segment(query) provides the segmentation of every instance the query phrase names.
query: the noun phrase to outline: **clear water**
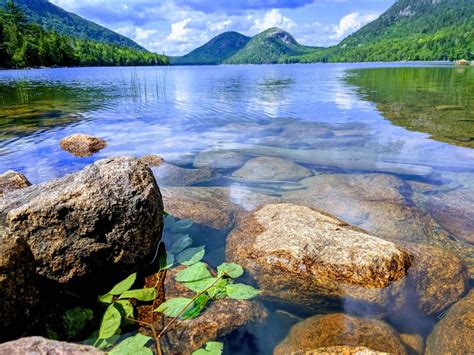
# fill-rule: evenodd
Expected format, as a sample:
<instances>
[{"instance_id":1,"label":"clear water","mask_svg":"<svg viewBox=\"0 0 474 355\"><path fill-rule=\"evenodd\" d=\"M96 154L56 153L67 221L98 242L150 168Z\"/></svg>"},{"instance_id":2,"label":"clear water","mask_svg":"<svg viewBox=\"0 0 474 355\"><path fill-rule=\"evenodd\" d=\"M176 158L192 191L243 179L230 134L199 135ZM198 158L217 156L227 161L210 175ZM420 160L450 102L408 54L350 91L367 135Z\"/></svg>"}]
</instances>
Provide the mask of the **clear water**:
<instances>
[{"instance_id":1,"label":"clear water","mask_svg":"<svg viewBox=\"0 0 474 355\"><path fill-rule=\"evenodd\" d=\"M228 150L249 156L274 155L294 160L318 175L383 173L385 164L407 164L416 170L390 170L384 172L397 176L407 187L403 192L408 207L423 210L425 197L462 187L467 201L460 209L467 214L474 197L474 68L456 68L442 64L334 64L259 66L219 66L148 68L91 68L0 71L0 172L12 169L24 173L32 183L39 183L76 171L97 160L111 156L156 154L177 165L191 169L193 157L203 150ZM311 313L286 305L270 304L270 320L263 326L242 329L226 339L226 350L232 353L269 353L286 334L296 318L285 313L289 311L303 318ZM304 183L279 183L232 178L232 170L219 170L214 180L195 183L201 186L240 187L296 202L289 189L305 189ZM59 149L59 139L74 133L88 133L106 139L108 147L91 157L77 158ZM224 260L225 232L194 227L195 244L205 243L210 251L206 260L213 266ZM469 263L474 259L469 230L462 230L458 236L451 231L448 239L432 243L456 252ZM404 326L423 335L428 334L436 319L414 316ZM370 230L373 222L355 217L360 207L355 196L350 214L339 216ZM322 128L332 133L314 139L309 132ZM312 150L332 159L322 161L312 158ZM432 173L417 174L419 167L433 169ZM361 167L351 156L370 164ZM246 209L246 201L232 200ZM403 331L403 326L393 321L394 326Z\"/></svg>"}]
</instances>

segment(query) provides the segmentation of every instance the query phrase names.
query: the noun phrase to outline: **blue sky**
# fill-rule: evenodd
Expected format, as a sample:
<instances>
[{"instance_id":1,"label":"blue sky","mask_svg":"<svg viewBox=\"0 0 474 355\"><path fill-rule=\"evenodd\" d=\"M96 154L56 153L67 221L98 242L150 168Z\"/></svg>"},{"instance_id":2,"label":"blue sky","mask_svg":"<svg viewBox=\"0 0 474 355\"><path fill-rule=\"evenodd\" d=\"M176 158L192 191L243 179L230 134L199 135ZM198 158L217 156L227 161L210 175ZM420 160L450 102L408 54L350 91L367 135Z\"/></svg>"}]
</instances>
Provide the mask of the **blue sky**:
<instances>
[{"instance_id":1,"label":"blue sky","mask_svg":"<svg viewBox=\"0 0 474 355\"><path fill-rule=\"evenodd\" d=\"M329 46L337 43L343 38L374 19L390 7L396 0L160 0L49 0L53 3L114 30L131 38L150 50L169 55L182 55L201 45L219 33L232 30L248 35L253 35L270 27L279 27L291 32L300 43L315 46Z\"/></svg>"}]
</instances>

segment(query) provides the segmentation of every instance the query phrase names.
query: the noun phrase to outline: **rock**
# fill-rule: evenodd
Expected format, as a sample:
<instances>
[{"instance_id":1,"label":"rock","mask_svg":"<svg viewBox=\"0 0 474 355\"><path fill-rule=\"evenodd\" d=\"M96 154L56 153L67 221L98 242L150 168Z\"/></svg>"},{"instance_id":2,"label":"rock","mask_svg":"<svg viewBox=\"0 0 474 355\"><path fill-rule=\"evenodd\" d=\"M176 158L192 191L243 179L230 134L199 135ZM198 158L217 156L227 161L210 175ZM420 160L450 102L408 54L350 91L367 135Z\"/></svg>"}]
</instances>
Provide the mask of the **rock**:
<instances>
[{"instance_id":1,"label":"rock","mask_svg":"<svg viewBox=\"0 0 474 355\"><path fill-rule=\"evenodd\" d=\"M439 354L467 354L472 353L472 342L474 338L474 291L471 290L469 294L450 308L445 317L441 319L427 338L426 347L426 355Z\"/></svg>"},{"instance_id":2,"label":"rock","mask_svg":"<svg viewBox=\"0 0 474 355\"><path fill-rule=\"evenodd\" d=\"M11 236L0 233L0 324L1 333L0 338L5 338L5 334L11 332L12 325L30 315L32 309L38 300L38 292L36 286L36 279L35 264L33 256L27 244L21 239L15 236Z\"/></svg>"},{"instance_id":3,"label":"rock","mask_svg":"<svg viewBox=\"0 0 474 355\"><path fill-rule=\"evenodd\" d=\"M89 346L71 343L62 342L43 338L44 337L33 336L35 337L28 337L0 344L0 354L16 354L21 355L25 354L32 355L59 355L82 354L99 355L104 353L96 348Z\"/></svg>"},{"instance_id":4,"label":"rock","mask_svg":"<svg viewBox=\"0 0 474 355\"><path fill-rule=\"evenodd\" d=\"M402 247L415 257L408 275L406 282L407 287L413 288L416 296L418 307L424 314L431 315L436 315L448 307L461 297L467 289L469 277L466 265L455 255L440 248L426 245L414 245L406 244Z\"/></svg>"},{"instance_id":5,"label":"rock","mask_svg":"<svg viewBox=\"0 0 474 355\"><path fill-rule=\"evenodd\" d=\"M137 269L150 259L160 238L163 225L163 207L160 192L151 171L147 166L132 158L112 158L98 161L79 172L68 175L60 179L9 193L8 198L0 200L0 223L9 229L10 233L24 239L30 247L36 260L37 272L48 279L63 283L77 281L87 276L91 276L97 280L108 271L118 273Z\"/></svg>"},{"instance_id":6,"label":"rock","mask_svg":"<svg viewBox=\"0 0 474 355\"><path fill-rule=\"evenodd\" d=\"M430 216L418 210L404 195L409 191L409 187L401 180L395 176L383 174L322 174L303 180L300 183L307 188L283 194L284 200L294 203L322 209L352 224L362 228L379 237L386 238L391 240L424 243L430 242L438 236L439 227Z\"/></svg>"},{"instance_id":7,"label":"rock","mask_svg":"<svg viewBox=\"0 0 474 355\"><path fill-rule=\"evenodd\" d=\"M166 211L177 218L184 219L191 219L200 224L216 229L228 229L232 227L235 221L237 213L241 211L249 211L268 203L274 203L280 200L277 198L257 193L241 188L199 187L189 187L187 188L177 187L162 188L163 199Z\"/></svg>"},{"instance_id":8,"label":"rock","mask_svg":"<svg viewBox=\"0 0 474 355\"><path fill-rule=\"evenodd\" d=\"M176 165L166 163L158 167L152 169L154 173L158 183L162 186L188 186L196 184L210 181L216 178L216 177L210 169L203 168L197 169L188 169L176 166Z\"/></svg>"},{"instance_id":9,"label":"rock","mask_svg":"<svg viewBox=\"0 0 474 355\"><path fill-rule=\"evenodd\" d=\"M341 346L342 345L353 347L365 347L371 350L393 354L406 354L406 351L397 332L387 324L379 320L353 317L340 313L333 314L313 316L299 323L292 327L288 336L274 349L274 355L282 355L303 353L323 347Z\"/></svg>"},{"instance_id":10,"label":"rock","mask_svg":"<svg viewBox=\"0 0 474 355\"><path fill-rule=\"evenodd\" d=\"M312 172L304 167L291 161L280 158L272 157L258 157L248 161L238 170L231 175L234 177L250 180L284 181L297 181L312 175Z\"/></svg>"},{"instance_id":11,"label":"rock","mask_svg":"<svg viewBox=\"0 0 474 355\"><path fill-rule=\"evenodd\" d=\"M74 134L62 139L60 143L61 148L66 151L76 156L80 157L84 157L89 156L101 150L106 147L106 143L103 139L95 137L90 135L82 134Z\"/></svg>"},{"instance_id":12,"label":"rock","mask_svg":"<svg viewBox=\"0 0 474 355\"><path fill-rule=\"evenodd\" d=\"M141 162L147 165L151 168L152 167L158 167L164 164L165 162L165 160L161 157L157 155L149 154L150 155L145 155L138 159L141 161Z\"/></svg>"},{"instance_id":13,"label":"rock","mask_svg":"<svg viewBox=\"0 0 474 355\"><path fill-rule=\"evenodd\" d=\"M336 346L326 347L308 350L303 352L293 352L292 355L307 355L305 354L312 355L353 355L351 354L360 355L386 355L386 352L380 352L369 349L365 347L343 346Z\"/></svg>"},{"instance_id":14,"label":"rock","mask_svg":"<svg viewBox=\"0 0 474 355\"><path fill-rule=\"evenodd\" d=\"M322 297L351 299L355 301L386 302L380 294L382 289L394 282L404 278L411 263L411 256L401 248L391 242L375 237L324 212L311 208L289 204L272 204L263 207L255 211L232 231L227 240L226 256L228 260L241 264L256 280L260 288L266 291L267 296L309 306L317 306Z\"/></svg>"},{"instance_id":15,"label":"rock","mask_svg":"<svg viewBox=\"0 0 474 355\"><path fill-rule=\"evenodd\" d=\"M425 208L431 215L436 222L449 232L458 238L474 244L474 190L466 188L455 189L455 190L428 196L424 204Z\"/></svg>"},{"instance_id":16,"label":"rock","mask_svg":"<svg viewBox=\"0 0 474 355\"><path fill-rule=\"evenodd\" d=\"M3 174L0 174L0 197L6 192L15 190L31 186L31 184L26 177L22 174L18 172L10 170Z\"/></svg>"},{"instance_id":17,"label":"rock","mask_svg":"<svg viewBox=\"0 0 474 355\"><path fill-rule=\"evenodd\" d=\"M254 322L262 322L267 316L267 312L257 301L239 300L227 298L212 301L202 313L196 318L188 320L178 320L169 330L161 341L161 346L166 354L187 355L202 347L208 342L229 334L239 328ZM166 299L177 297L192 297L196 294L174 280L176 273L185 268L181 266L173 269L168 270L164 285L164 292ZM153 324L158 332L172 319L158 314ZM139 319L149 321L148 318L153 307L147 306L143 306L139 308ZM155 275L146 280L147 285L153 286L156 282ZM143 330L149 333L149 328Z\"/></svg>"},{"instance_id":18,"label":"rock","mask_svg":"<svg viewBox=\"0 0 474 355\"><path fill-rule=\"evenodd\" d=\"M217 150L209 150L200 152L195 158L194 161L194 167L199 168L209 168L213 170L231 170L240 168L248 159L248 158L241 154L236 152Z\"/></svg>"},{"instance_id":19,"label":"rock","mask_svg":"<svg viewBox=\"0 0 474 355\"><path fill-rule=\"evenodd\" d=\"M421 355L424 354L424 342L423 337L417 334L400 334L400 338L407 348L410 354L417 354Z\"/></svg>"}]
</instances>

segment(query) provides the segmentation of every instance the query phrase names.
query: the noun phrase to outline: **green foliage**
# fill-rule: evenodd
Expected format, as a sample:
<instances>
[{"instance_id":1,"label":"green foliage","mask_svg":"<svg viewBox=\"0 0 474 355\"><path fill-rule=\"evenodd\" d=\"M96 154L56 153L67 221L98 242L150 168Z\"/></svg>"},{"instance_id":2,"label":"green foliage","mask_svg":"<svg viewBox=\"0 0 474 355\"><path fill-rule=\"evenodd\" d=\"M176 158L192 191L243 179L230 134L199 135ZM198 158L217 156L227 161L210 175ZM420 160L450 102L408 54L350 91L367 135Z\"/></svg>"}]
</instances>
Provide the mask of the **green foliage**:
<instances>
[{"instance_id":1,"label":"green foliage","mask_svg":"<svg viewBox=\"0 0 474 355\"><path fill-rule=\"evenodd\" d=\"M108 306L108 307L103 317L99 331L99 339L107 339L111 337L116 333L120 326L122 320L122 316L117 306L113 303Z\"/></svg>"},{"instance_id":2,"label":"green foliage","mask_svg":"<svg viewBox=\"0 0 474 355\"><path fill-rule=\"evenodd\" d=\"M53 32L47 31L36 23L28 23L24 14L18 7L9 3L3 10L0 6L0 67L9 68L35 67L42 66L89 66L140 65L159 65L170 64L166 56L151 53L141 48L132 48L120 45L67 36Z\"/></svg>"},{"instance_id":3,"label":"green foliage","mask_svg":"<svg viewBox=\"0 0 474 355\"><path fill-rule=\"evenodd\" d=\"M256 289L251 286L243 284L228 284L226 287L226 292L228 296L229 297L234 299L245 300L253 298L257 296L260 292L260 291Z\"/></svg>"},{"instance_id":4,"label":"green foliage","mask_svg":"<svg viewBox=\"0 0 474 355\"><path fill-rule=\"evenodd\" d=\"M205 347L201 349L199 349L193 352L192 355L221 355L223 351L223 348L224 344L220 342L210 342L206 343Z\"/></svg>"},{"instance_id":5,"label":"green foliage","mask_svg":"<svg viewBox=\"0 0 474 355\"><path fill-rule=\"evenodd\" d=\"M81 308L77 306L76 308L66 311L63 317L63 322L66 338L67 340L76 339L84 330L88 322L93 319L93 310Z\"/></svg>"},{"instance_id":6,"label":"green foliage","mask_svg":"<svg viewBox=\"0 0 474 355\"><path fill-rule=\"evenodd\" d=\"M154 353L145 345L152 339L139 333L135 335L126 339L121 342L108 353L111 355L151 355Z\"/></svg>"}]
</instances>

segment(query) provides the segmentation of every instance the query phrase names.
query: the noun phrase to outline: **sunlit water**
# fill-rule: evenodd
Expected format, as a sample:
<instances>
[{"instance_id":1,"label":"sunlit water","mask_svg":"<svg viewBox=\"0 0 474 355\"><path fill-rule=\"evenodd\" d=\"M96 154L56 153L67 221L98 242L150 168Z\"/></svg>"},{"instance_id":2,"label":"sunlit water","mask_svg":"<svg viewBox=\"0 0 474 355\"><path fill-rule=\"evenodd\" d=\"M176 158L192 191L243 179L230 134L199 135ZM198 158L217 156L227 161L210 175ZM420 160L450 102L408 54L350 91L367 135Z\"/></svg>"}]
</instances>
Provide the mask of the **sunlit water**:
<instances>
[{"instance_id":1,"label":"sunlit water","mask_svg":"<svg viewBox=\"0 0 474 355\"><path fill-rule=\"evenodd\" d=\"M474 69L434 64L361 64L139 68L96 68L0 71L0 172L12 169L24 173L32 183L39 183L76 171L97 160L111 156L156 154L179 166L193 168L193 158L204 149L239 152L250 158L267 155L290 159L309 169L316 176L380 173L393 174L406 185L401 193L410 209L424 211L429 196L442 197L429 202L442 205L444 193L463 188L465 199L458 207L463 214L474 204ZM233 353L270 353L275 345L284 338L295 319L312 314L288 305L270 304L270 320L261 326L242 329L226 339L226 351ZM201 186L241 187L286 201L299 202L296 191L305 190L312 181L260 181L251 177L235 179L232 175L235 169L218 169L214 179L194 183ZM446 240L427 241L427 237L407 240L437 245L455 252L469 263L473 263L471 225L453 226L448 224L443 228L448 231ZM105 139L108 147L89 158L77 158L59 149L59 140L73 133L88 133ZM205 244L209 251L205 259L213 266L223 261L226 232L193 226L195 245ZM338 216L371 231L380 229L359 205L356 194L350 198L350 212L341 211ZM407 324L388 319L397 329L427 335L437 318L411 316ZM231 193L233 203L249 209L248 202ZM288 316L287 311L294 312L295 316ZM314 136L319 130L326 133ZM336 206L331 212L338 215Z\"/></svg>"}]
</instances>

